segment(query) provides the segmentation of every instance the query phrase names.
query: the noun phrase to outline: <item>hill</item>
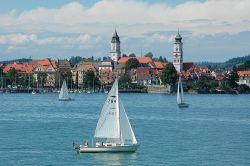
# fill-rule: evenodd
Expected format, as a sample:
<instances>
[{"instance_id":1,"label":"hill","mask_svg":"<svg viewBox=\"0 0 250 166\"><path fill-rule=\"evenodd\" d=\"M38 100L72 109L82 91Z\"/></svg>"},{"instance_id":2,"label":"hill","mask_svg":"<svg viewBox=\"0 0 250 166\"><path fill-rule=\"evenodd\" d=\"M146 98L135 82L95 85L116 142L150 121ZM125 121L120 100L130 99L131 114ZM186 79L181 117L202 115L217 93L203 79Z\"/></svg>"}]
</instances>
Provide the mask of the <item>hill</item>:
<instances>
[{"instance_id":1,"label":"hill","mask_svg":"<svg viewBox=\"0 0 250 166\"><path fill-rule=\"evenodd\" d=\"M22 58L21 59L17 59L5 61L0 61L0 64L10 64L16 62L21 63L28 62L32 61L32 59Z\"/></svg>"},{"instance_id":2,"label":"hill","mask_svg":"<svg viewBox=\"0 0 250 166\"><path fill-rule=\"evenodd\" d=\"M202 62L194 63L198 66L207 66L214 69L225 69L232 68L234 66L238 66L244 64L245 62L250 60L250 53L248 56L240 57L233 58L221 63L219 61L218 63L214 62Z\"/></svg>"}]
</instances>

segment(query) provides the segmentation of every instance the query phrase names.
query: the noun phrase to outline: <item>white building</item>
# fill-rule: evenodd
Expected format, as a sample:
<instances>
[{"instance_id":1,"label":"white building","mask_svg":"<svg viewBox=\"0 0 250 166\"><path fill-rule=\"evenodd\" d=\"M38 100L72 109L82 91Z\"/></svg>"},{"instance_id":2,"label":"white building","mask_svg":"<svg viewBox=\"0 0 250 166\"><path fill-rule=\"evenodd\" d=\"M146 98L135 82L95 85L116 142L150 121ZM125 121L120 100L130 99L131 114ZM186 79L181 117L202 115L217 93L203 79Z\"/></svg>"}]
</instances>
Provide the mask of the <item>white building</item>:
<instances>
[{"instance_id":1,"label":"white building","mask_svg":"<svg viewBox=\"0 0 250 166\"><path fill-rule=\"evenodd\" d=\"M111 55L111 59L115 62L117 62L121 55L120 46L120 42L119 37L115 29L115 32L112 38L111 43L111 53L110 51Z\"/></svg>"},{"instance_id":2,"label":"white building","mask_svg":"<svg viewBox=\"0 0 250 166\"><path fill-rule=\"evenodd\" d=\"M183 44L181 40L182 40L182 38L180 34L179 35L179 31L178 29L178 34L176 35L174 44L173 49L173 64L175 68L178 71L176 72L181 72L183 68Z\"/></svg>"}]
</instances>

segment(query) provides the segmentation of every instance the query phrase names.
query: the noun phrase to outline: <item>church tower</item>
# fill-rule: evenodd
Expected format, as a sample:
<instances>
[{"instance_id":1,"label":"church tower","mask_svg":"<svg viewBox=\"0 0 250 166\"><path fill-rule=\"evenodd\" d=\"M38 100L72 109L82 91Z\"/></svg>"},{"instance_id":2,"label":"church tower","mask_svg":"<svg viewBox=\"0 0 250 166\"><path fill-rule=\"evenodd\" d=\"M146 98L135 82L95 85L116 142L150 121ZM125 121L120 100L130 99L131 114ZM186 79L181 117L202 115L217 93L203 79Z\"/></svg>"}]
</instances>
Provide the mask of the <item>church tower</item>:
<instances>
[{"instance_id":1,"label":"church tower","mask_svg":"<svg viewBox=\"0 0 250 166\"><path fill-rule=\"evenodd\" d=\"M176 35L174 44L173 49L173 64L175 68L178 71L176 72L181 72L183 68L183 44L181 40L182 40L182 38L180 34L179 35L179 31L178 29L178 34Z\"/></svg>"},{"instance_id":2,"label":"church tower","mask_svg":"<svg viewBox=\"0 0 250 166\"><path fill-rule=\"evenodd\" d=\"M111 55L111 59L115 62L117 62L120 57L121 54L120 49L120 42L119 37L115 29L115 32L112 38L111 43L111 53L110 51Z\"/></svg>"}]
</instances>

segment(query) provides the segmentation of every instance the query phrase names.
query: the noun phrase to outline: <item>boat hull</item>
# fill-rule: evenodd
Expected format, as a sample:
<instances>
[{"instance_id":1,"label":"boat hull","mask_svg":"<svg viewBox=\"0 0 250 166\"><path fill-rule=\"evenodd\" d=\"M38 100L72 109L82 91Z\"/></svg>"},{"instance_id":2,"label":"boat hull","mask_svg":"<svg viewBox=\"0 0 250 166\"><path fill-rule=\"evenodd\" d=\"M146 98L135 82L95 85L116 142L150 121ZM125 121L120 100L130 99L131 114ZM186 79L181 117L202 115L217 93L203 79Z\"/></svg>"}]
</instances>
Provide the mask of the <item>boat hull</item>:
<instances>
[{"instance_id":1,"label":"boat hull","mask_svg":"<svg viewBox=\"0 0 250 166\"><path fill-rule=\"evenodd\" d=\"M139 145L132 145L130 146L114 146L106 147L108 146L94 147L83 147L77 148L78 152L81 153L108 153L125 152L135 152L137 150L138 146Z\"/></svg>"},{"instance_id":2,"label":"boat hull","mask_svg":"<svg viewBox=\"0 0 250 166\"><path fill-rule=\"evenodd\" d=\"M73 101L74 99L69 98L65 98L63 99L59 99L59 101Z\"/></svg>"},{"instance_id":3,"label":"boat hull","mask_svg":"<svg viewBox=\"0 0 250 166\"><path fill-rule=\"evenodd\" d=\"M189 107L189 104L185 103L181 103L177 105L180 107L178 108L185 108Z\"/></svg>"}]
</instances>

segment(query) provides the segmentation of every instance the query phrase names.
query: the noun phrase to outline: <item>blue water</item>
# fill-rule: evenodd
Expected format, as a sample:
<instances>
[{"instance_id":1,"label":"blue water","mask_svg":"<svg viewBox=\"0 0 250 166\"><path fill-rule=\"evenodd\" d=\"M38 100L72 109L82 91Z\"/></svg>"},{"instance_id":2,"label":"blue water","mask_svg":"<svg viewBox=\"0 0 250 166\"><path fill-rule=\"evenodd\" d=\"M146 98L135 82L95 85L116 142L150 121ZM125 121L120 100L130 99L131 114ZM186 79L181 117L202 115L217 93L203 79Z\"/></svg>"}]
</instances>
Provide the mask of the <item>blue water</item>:
<instances>
[{"instance_id":1,"label":"blue water","mask_svg":"<svg viewBox=\"0 0 250 166\"><path fill-rule=\"evenodd\" d=\"M115 154L83 154L77 155L72 146L72 142L83 143L85 139L91 140L91 136L93 135L100 111L107 94L74 94L75 101L67 102L59 102L57 94L39 94L35 95L27 94L0 94L0 165L6 166L11 165L68 165L159 165L238 165L242 166L246 165L250 165L250 95L185 95L191 106L187 109L181 109L177 108L175 95L159 94L121 94L122 99L136 136L140 144L139 150L135 153Z\"/></svg>"}]
</instances>

